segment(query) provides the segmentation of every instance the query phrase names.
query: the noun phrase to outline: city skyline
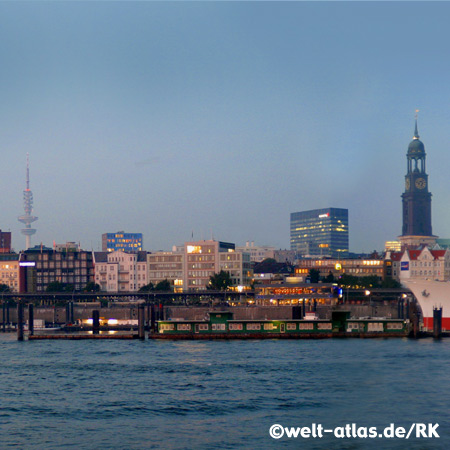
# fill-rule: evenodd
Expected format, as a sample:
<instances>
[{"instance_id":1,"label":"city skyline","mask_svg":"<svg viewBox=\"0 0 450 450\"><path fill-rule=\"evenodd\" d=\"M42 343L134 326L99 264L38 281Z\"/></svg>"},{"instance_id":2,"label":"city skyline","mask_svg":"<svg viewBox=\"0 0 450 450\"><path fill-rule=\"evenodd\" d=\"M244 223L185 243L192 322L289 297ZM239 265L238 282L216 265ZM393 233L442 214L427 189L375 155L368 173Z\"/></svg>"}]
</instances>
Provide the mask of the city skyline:
<instances>
[{"instance_id":1,"label":"city skyline","mask_svg":"<svg viewBox=\"0 0 450 450\"><path fill-rule=\"evenodd\" d=\"M444 56L450 32L445 21L450 5L443 3L197 3L33 2L25 4L0 3L0 54L3 61L0 145L3 150L2 179L3 197L1 230L11 231L15 250L26 247L16 218L22 211L24 159L29 152L35 215L39 216L39 226L31 244L76 241L87 249L99 250L103 232L121 230L143 233L147 250L165 250L192 239L213 238L242 245L247 241L289 249L289 219L291 212L332 207L349 209L350 252L368 252L382 249L385 241L400 237L406 153L414 132L414 110L419 109L419 131L427 152L427 169L433 200L433 233L443 238L450 237L450 213L446 207L450 185L445 169L450 160L446 147L450 89L446 80L450 64ZM416 24L421 33L411 33L411 24Z\"/></svg>"}]
</instances>

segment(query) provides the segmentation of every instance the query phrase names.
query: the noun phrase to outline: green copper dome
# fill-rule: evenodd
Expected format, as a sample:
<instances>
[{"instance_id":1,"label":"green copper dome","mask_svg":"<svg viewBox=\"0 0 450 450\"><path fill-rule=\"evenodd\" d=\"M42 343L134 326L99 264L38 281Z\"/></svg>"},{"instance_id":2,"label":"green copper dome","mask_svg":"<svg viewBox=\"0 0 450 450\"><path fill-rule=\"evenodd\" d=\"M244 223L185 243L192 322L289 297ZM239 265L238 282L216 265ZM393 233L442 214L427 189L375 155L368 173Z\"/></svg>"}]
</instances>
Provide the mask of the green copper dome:
<instances>
[{"instance_id":1,"label":"green copper dome","mask_svg":"<svg viewBox=\"0 0 450 450\"><path fill-rule=\"evenodd\" d=\"M416 155L418 156L425 155L425 151L424 144L419 140L419 136L417 126L417 121L416 119L414 137L408 147L408 155Z\"/></svg>"},{"instance_id":2,"label":"green copper dome","mask_svg":"<svg viewBox=\"0 0 450 450\"><path fill-rule=\"evenodd\" d=\"M424 145L419 139L415 139L409 144L408 149L408 154L418 155L425 154L425 150Z\"/></svg>"}]
</instances>

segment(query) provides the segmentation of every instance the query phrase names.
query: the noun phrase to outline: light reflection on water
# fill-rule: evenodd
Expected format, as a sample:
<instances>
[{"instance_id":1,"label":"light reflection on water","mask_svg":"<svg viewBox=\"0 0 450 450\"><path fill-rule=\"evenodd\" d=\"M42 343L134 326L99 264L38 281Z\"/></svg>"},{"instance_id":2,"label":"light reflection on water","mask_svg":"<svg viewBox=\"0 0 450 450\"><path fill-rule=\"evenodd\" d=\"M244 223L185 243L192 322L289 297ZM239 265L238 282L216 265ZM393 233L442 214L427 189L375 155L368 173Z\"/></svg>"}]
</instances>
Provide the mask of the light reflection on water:
<instances>
[{"instance_id":1,"label":"light reflection on water","mask_svg":"<svg viewBox=\"0 0 450 450\"><path fill-rule=\"evenodd\" d=\"M280 448L343 449L385 448L390 449L450 449L448 416L450 367L450 339L437 342L430 339L415 341L406 339L282 341L272 340L256 341L48 341L16 342L14 334L1 334L0 339L0 425L0 448L47 449L75 448L80 449L276 449ZM409 440L407 446L402 440L307 440L271 439L267 433L271 425L277 423L287 426L306 426L316 422L328 427L341 426L353 422L366 426L409 425L413 422L438 422L441 440Z\"/></svg>"}]
</instances>

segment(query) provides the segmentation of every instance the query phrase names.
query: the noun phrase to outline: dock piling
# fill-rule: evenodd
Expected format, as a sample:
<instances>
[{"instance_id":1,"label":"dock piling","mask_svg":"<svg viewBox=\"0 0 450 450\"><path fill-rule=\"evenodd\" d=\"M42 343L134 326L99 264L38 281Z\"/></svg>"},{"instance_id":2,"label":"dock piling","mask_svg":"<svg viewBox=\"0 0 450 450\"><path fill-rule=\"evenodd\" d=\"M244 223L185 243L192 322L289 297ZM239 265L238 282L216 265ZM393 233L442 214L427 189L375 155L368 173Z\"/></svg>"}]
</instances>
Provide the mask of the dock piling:
<instances>
[{"instance_id":1,"label":"dock piling","mask_svg":"<svg viewBox=\"0 0 450 450\"><path fill-rule=\"evenodd\" d=\"M138 331L139 339L144 340L145 340L145 309L144 304L139 304L138 309Z\"/></svg>"},{"instance_id":2,"label":"dock piling","mask_svg":"<svg viewBox=\"0 0 450 450\"><path fill-rule=\"evenodd\" d=\"M32 336L34 333L34 306L31 302L28 306L28 324L29 336Z\"/></svg>"},{"instance_id":3,"label":"dock piling","mask_svg":"<svg viewBox=\"0 0 450 450\"><path fill-rule=\"evenodd\" d=\"M99 334L100 322L100 317L99 312L98 310L94 310L92 311L93 317L93 334Z\"/></svg>"},{"instance_id":4,"label":"dock piling","mask_svg":"<svg viewBox=\"0 0 450 450\"><path fill-rule=\"evenodd\" d=\"M68 302L66 305L66 324L70 323L73 324L74 322L74 311L73 302Z\"/></svg>"},{"instance_id":5,"label":"dock piling","mask_svg":"<svg viewBox=\"0 0 450 450\"><path fill-rule=\"evenodd\" d=\"M433 337L436 339L440 339L442 331L442 307L440 308L433 308Z\"/></svg>"},{"instance_id":6,"label":"dock piling","mask_svg":"<svg viewBox=\"0 0 450 450\"><path fill-rule=\"evenodd\" d=\"M155 308L153 304L151 306L151 311L150 309L151 314L150 319L150 330L151 332L155 332L156 319L155 316Z\"/></svg>"},{"instance_id":7,"label":"dock piling","mask_svg":"<svg viewBox=\"0 0 450 450\"><path fill-rule=\"evenodd\" d=\"M20 300L17 304L17 340L19 341L23 341L24 339L24 332L23 315L24 317L23 310L23 304Z\"/></svg>"}]
</instances>

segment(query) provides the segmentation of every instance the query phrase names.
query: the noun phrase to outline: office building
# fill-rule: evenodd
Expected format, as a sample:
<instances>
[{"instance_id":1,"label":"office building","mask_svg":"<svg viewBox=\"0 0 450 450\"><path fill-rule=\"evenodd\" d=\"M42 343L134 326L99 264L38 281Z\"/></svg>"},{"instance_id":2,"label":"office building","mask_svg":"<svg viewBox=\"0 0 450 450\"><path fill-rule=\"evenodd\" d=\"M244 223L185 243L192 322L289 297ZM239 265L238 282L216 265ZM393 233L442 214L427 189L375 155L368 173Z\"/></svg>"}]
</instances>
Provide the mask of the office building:
<instances>
[{"instance_id":1,"label":"office building","mask_svg":"<svg viewBox=\"0 0 450 450\"><path fill-rule=\"evenodd\" d=\"M331 274L335 280L344 274L358 277L377 276L381 282L385 277L385 261L382 259L317 259L312 258L299 260L295 270L295 277L302 278L304 282L309 277L310 269L318 270L320 278L325 278Z\"/></svg>"},{"instance_id":2,"label":"office building","mask_svg":"<svg viewBox=\"0 0 450 450\"><path fill-rule=\"evenodd\" d=\"M174 286L174 292L182 292L183 282L183 251L178 251L168 252L160 251L153 253L147 253L148 273L148 283L153 283L155 285L162 281L167 280L171 282Z\"/></svg>"},{"instance_id":3,"label":"office building","mask_svg":"<svg viewBox=\"0 0 450 450\"><path fill-rule=\"evenodd\" d=\"M94 281L94 270L92 256L92 252L88 251L56 251L50 248L42 246L36 246L20 253L20 257L19 264L24 270L21 280L20 292L45 292L49 284L55 282L59 282L71 287L75 291L81 291L89 283Z\"/></svg>"},{"instance_id":4,"label":"office building","mask_svg":"<svg viewBox=\"0 0 450 450\"><path fill-rule=\"evenodd\" d=\"M0 230L0 253L10 253L11 251L11 232L4 232Z\"/></svg>"},{"instance_id":5,"label":"office building","mask_svg":"<svg viewBox=\"0 0 450 450\"><path fill-rule=\"evenodd\" d=\"M20 277L19 254L11 253L2 253L0 256L0 284L8 286L11 292L18 292L20 286L19 281Z\"/></svg>"},{"instance_id":6,"label":"office building","mask_svg":"<svg viewBox=\"0 0 450 450\"><path fill-rule=\"evenodd\" d=\"M299 257L318 257L347 258L349 251L349 239L348 210L339 208L325 208L321 209L291 213L290 224L290 232L291 250L295 251Z\"/></svg>"},{"instance_id":7,"label":"office building","mask_svg":"<svg viewBox=\"0 0 450 450\"><path fill-rule=\"evenodd\" d=\"M235 244L211 240L202 240L204 241L186 242L184 246L183 269L183 291L194 291L205 290L209 284L211 276L218 273L222 270L229 272L233 286L249 286L252 278L253 272L251 267L250 256L248 252L240 252L235 250Z\"/></svg>"},{"instance_id":8,"label":"office building","mask_svg":"<svg viewBox=\"0 0 450 450\"><path fill-rule=\"evenodd\" d=\"M142 233L125 233L124 231L120 231L115 233L104 233L102 236L102 252L112 252L116 251L133 252L142 251L143 247L143 237Z\"/></svg>"},{"instance_id":9,"label":"office building","mask_svg":"<svg viewBox=\"0 0 450 450\"><path fill-rule=\"evenodd\" d=\"M261 262L265 259L270 258L275 258L275 247L265 246L255 246L253 241L247 241L245 246L240 246L236 247L236 251L245 252L250 254L250 260L256 263Z\"/></svg>"}]
</instances>

